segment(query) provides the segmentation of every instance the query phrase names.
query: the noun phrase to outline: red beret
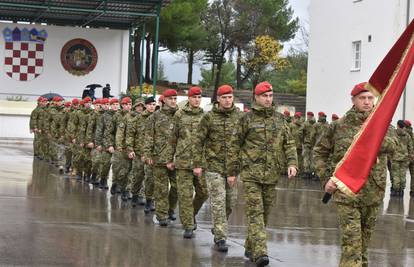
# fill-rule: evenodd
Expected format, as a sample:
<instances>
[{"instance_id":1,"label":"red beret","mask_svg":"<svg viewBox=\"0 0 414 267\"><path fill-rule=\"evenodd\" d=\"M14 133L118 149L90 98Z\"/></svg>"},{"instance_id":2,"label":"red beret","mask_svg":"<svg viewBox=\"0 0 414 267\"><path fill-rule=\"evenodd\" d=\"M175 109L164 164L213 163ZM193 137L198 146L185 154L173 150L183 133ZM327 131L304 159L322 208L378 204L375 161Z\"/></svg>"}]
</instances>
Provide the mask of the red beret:
<instances>
[{"instance_id":1,"label":"red beret","mask_svg":"<svg viewBox=\"0 0 414 267\"><path fill-rule=\"evenodd\" d=\"M119 103L118 99L114 98L113 98L110 100L110 104Z\"/></svg>"},{"instance_id":2,"label":"red beret","mask_svg":"<svg viewBox=\"0 0 414 267\"><path fill-rule=\"evenodd\" d=\"M157 100L160 101L162 103L164 103L164 95L160 95L159 99Z\"/></svg>"},{"instance_id":3,"label":"red beret","mask_svg":"<svg viewBox=\"0 0 414 267\"><path fill-rule=\"evenodd\" d=\"M43 101L43 97L41 96L37 98L37 102L42 102Z\"/></svg>"},{"instance_id":4,"label":"red beret","mask_svg":"<svg viewBox=\"0 0 414 267\"><path fill-rule=\"evenodd\" d=\"M83 101L85 100L80 100L79 104L82 106L83 106L85 102Z\"/></svg>"},{"instance_id":5,"label":"red beret","mask_svg":"<svg viewBox=\"0 0 414 267\"><path fill-rule=\"evenodd\" d=\"M309 116L314 116L314 113L312 111L308 111L307 114Z\"/></svg>"},{"instance_id":6,"label":"red beret","mask_svg":"<svg viewBox=\"0 0 414 267\"><path fill-rule=\"evenodd\" d=\"M108 104L109 103L109 99L107 98L102 98L101 100L101 104Z\"/></svg>"},{"instance_id":7,"label":"red beret","mask_svg":"<svg viewBox=\"0 0 414 267\"><path fill-rule=\"evenodd\" d=\"M339 116L336 114L332 114L332 119L335 120L339 119Z\"/></svg>"},{"instance_id":8,"label":"red beret","mask_svg":"<svg viewBox=\"0 0 414 267\"><path fill-rule=\"evenodd\" d=\"M177 91L173 89L168 89L163 92L163 96L166 97L177 96Z\"/></svg>"},{"instance_id":9,"label":"red beret","mask_svg":"<svg viewBox=\"0 0 414 267\"><path fill-rule=\"evenodd\" d=\"M290 111L288 110L284 110L283 114L286 116L290 116Z\"/></svg>"},{"instance_id":10,"label":"red beret","mask_svg":"<svg viewBox=\"0 0 414 267\"><path fill-rule=\"evenodd\" d=\"M87 97L86 97L83 99L84 103L88 103L92 102L92 100L89 96Z\"/></svg>"},{"instance_id":11,"label":"red beret","mask_svg":"<svg viewBox=\"0 0 414 267\"><path fill-rule=\"evenodd\" d=\"M367 92L370 90L366 89L367 82L363 82L361 83L360 83L354 86L353 90L351 92L351 96L355 96L363 92Z\"/></svg>"},{"instance_id":12,"label":"red beret","mask_svg":"<svg viewBox=\"0 0 414 267\"><path fill-rule=\"evenodd\" d=\"M300 112L296 112L294 116L297 117L301 117L302 115L302 113Z\"/></svg>"},{"instance_id":13,"label":"red beret","mask_svg":"<svg viewBox=\"0 0 414 267\"><path fill-rule=\"evenodd\" d=\"M202 93L202 89L200 87L194 86L196 87L191 87L188 92L188 96L190 97L196 95L201 95Z\"/></svg>"},{"instance_id":14,"label":"red beret","mask_svg":"<svg viewBox=\"0 0 414 267\"><path fill-rule=\"evenodd\" d=\"M121 104L125 104L132 103L132 101L130 97L124 97L123 99L122 97Z\"/></svg>"},{"instance_id":15,"label":"red beret","mask_svg":"<svg viewBox=\"0 0 414 267\"><path fill-rule=\"evenodd\" d=\"M70 107L71 106L71 102L67 101L68 102L65 102L64 106L66 107Z\"/></svg>"},{"instance_id":16,"label":"red beret","mask_svg":"<svg viewBox=\"0 0 414 267\"><path fill-rule=\"evenodd\" d=\"M52 101L56 102L63 101L63 98L59 96L54 96L52 99Z\"/></svg>"},{"instance_id":17,"label":"red beret","mask_svg":"<svg viewBox=\"0 0 414 267\"><path fill-rule=\"evenodd\" d=\"M272 91L272 86L269 82L265 81L263 82L262 82L256 85L255 90L255 95L259 95L267 92Z\"/></svg>"},{"instance_id":18,"label":"red beret","mask_svg":"<svg viewBox=\"0 0 414 267\"><path fill-rule=\"evenodd\" d=\"M326 114L325 113L321 111L322 112L318 112L318 116L322 117L321 116L327 117L326 116Z\"/></svg>"},{"instance_id":19,"label":"red beret","mask_svg":"<svg viewBox=\"0 0 414 267\"><path fill-rule=\"evenodd\" d=\"M72 105L76 105L75 106L79 104L79 100L77 98L73 98L75 99L72 99Z\"/></svg>"},{"instance_id":20,"label":"red beret","mask_svg":"<svg viewBox=\"0 0 414 267\"><path fill-rule=\"evenodd\" d=\"M411 123L409 120L404 120L404 124L409 127L411 127L412 124Z\"/></svg>"},{"instance_id":21,"label":"red beret","mask_svg":"<svg viewBox=\"0 0 414 267\"><path fill-rule=\"evenodd\" d=\"M233 88L229 85L223 85L219 87L217 91L217 95L220 96L224 95L225 94L232 94L233 92Z\"/></svg>"}]
</instances>

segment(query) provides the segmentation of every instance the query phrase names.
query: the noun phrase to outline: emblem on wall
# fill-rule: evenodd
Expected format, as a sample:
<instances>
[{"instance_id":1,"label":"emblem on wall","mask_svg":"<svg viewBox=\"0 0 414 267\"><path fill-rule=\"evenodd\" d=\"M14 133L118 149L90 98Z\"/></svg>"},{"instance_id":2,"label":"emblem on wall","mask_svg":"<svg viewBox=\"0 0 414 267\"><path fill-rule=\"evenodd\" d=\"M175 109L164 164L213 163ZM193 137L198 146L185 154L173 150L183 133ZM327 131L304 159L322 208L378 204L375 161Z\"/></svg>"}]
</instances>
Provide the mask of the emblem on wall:
<instances>
[{"instance_id":1,"label":"emblem on wall","mask_svg":"<svg viewBox=\"0 0 414 267\"><path fill-rule=\"evenodd\" d=\"M17 27L12 30L6 27L3 31L3 35L5 42L5 46L4 69L6 74L13 79L20 81L29 81L34 79L40 75L43 71L44 61L44 45L47 38L47 33L44 29L40 31L34 28L29 31L27 28L20 29Z\"/></svg>"},{"instance_id":2,"label":"emblem on wall","mask_svg":"<svg viewBox=\"0 0 414 267\"><path fill-rule=\"evenodd\" d=\"M97 63L98 57L96 49L93 44L86 40L78 38L68 41L63 47L61 51L61 62L65 70L72 74L77 76L81 76L85 75L94 70Z\"/></svg>"}]
</instances>

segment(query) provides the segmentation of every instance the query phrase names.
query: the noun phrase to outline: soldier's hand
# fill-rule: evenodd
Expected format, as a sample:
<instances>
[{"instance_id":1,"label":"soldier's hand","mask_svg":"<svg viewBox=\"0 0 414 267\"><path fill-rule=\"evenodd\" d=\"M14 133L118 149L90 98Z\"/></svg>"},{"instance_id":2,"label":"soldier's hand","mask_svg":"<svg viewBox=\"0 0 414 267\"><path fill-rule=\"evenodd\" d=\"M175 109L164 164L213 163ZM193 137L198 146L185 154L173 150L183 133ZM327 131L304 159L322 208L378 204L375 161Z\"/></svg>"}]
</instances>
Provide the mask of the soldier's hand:
<instances>
[{"instance_id":1,"label":"soldier's hand","mask_svg":"<svg viewBox=\"0 0 414 267\"><path fill-rule=\"evenodd\" d=\"M146 164L152 166L153 164L154 163L152 159L146 159Z\"/></svg>"},{"instance_id":2,"label":"soldier's hand","mask_svg":"<svg viewBox=\"0 0 414 267\"><path fill-rule=\"evenodd\" d=\"M130 159L134 159L135 157L135 152L130 152L128 155L128 156Z\"/></svg>"},{"instance_id":3,"label":"soldier's hand","mask_svg":"<svg viewBox=\"0 0 414 267\"><path fill-rule=\"evenodd\" d=\"M33 131L36 132L39 130L36 128L35 127Z\"/></svg>"},{"instance_id":4,"label":"soldier's hand","mask_svg":"<svg viewBox=\"0 0 414 267\"><path fill-rule=\"evenodd\" d=\"M288 178L291 178L296 176L297 172L297 171L296 167L292 166L291 166L287 168L289 169L287 171L288 175Z\"/></svg>"},{"instance_id":5,"label":"soldier's hand","mask_svg":"<svg viewBox=\"0 0 414 267\"><path fill-rule=\"evenodd\" d=\"M111 146L108 148L108 152L113 153L114 153L115 150L113 146Z\"/></svg>"},{"instance_id":6,"label":"soldier's hand","mask_svg":"<svg viewBox=\"0 0 414 267\"><path fill-rule=\"evenodd\" d=\"M230 176L228 177L227 178L227 183L228 183L230 187L234 187L237 183L237 181L236 176Z\"/></svg>"},{"instance_id":7,"label":"soldier's hand","mask_svg":"<svg viewBox=\"0 0 414 267\"><path fill-rule=\"evenodd\" d=\"M193 170L193 174L198 177L201 177L202 173L202 168L197 167L199 168L194 168Z\"/></svg>"},{"instance_id":8,"label":"soldier's hand","mask_svg":"<svg viewBox=\"0 0 414 267\"><path fill-rule=\"evenodd\" d=\"M327 192L331 194L337 189L337 187L335 183L334 183L332 179L329 179L327 183L325 185L325 192Z\"/></svg>"},{"instance_id":9,"label":"soldier's hand","mask_svg":"<svg viewBox=\"0 0 414 267\"><path fill-rule=\"evenodd\" d=\"M168 169L172 171L173 170L175 169L174 163L170 162L168 163L166 164L168 165L166 165Z\"/></svg>"},{"instance_id":10,"label":"soldier's hand","mask_svg":"<svg viewBox=\"0 0 414 267\"><path fill-rule=\"evenodd\" d=\"M95 145L91 142L87 144L88 149L89 148L93 148L94 146Z\"/></svg>"},{"instance_id":11,"label":"soldier's hand","mask_svg":"<svg viewBox=\"0 0 414 267\"><path fill-rule=\"evenodd\" d=\"M43 131L39 129L38 132L41 133Z\"/></svg>"},{"instance_id":12,"label":"soldier's hand","mask_svg":"<svg viewBox=\"0 0 414 267\"><path fill-rule=\"evenodd\" d=\"M76 143L76 139L72 139L72 142L73 144Z\"/></svg>"},{"instance_id":13,"label":"soldier's hand","mask_svg":"<svg viewBox=\"0 0 414 267\"><path fill-rule=\"evenodd\" d=\"M96 150L100 152L101 150L102 152L102 146L98 146L97 145Z\"/></svg>"},{"instance_id":14,"label":"soldier's hand","mask_svg":"<svg viewBox=\"0 0 414 267\"><path fill-rule=\"evenodd\" d=\"M145 157L143 156L141 156L141 161L145 163Z\"/></svg>"}]
</instances>

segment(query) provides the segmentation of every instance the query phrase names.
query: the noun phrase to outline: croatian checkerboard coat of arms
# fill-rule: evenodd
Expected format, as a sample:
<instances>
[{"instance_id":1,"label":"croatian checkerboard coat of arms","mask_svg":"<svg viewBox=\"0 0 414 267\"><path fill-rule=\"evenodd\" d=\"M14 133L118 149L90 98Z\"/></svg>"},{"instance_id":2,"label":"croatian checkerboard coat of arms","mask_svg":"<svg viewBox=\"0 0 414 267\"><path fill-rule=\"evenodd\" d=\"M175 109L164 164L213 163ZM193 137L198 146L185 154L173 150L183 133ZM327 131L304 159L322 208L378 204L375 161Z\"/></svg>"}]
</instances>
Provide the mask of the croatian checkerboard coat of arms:
<instances>
[{"instance_id":1,"label":"croatian checkerboard coat of arms","mask_svg":"<svg viewBox=\"0 0 414 267\"><path fill-rule=\"evenodd\" d=\"M17 27L12 30L6 27L3 31L3 35L5 42L5 46L4 69L6 74L12 79L20 81L29 81L35 79L43 72L44 60L44 47L47 37L47 33L44 29L40 31L34 28L30 30L26 28L20 29Z\"/></svg>"}]
</instances>

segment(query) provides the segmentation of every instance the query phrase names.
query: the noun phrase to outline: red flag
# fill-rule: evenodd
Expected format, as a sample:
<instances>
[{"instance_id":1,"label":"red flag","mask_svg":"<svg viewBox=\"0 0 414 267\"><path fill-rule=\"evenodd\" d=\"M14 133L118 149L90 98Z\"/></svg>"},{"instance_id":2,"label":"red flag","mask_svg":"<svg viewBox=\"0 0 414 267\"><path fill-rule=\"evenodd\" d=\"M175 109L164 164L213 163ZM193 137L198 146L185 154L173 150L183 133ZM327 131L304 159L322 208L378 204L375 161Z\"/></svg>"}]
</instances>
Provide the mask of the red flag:
<instances>
[{"instance_id":1,"label":"red flag","mask_svg":"<svg viewBox=\"0 0 414 267\"><path fill-rule=\"evenodd\" d=\"M350 196L355 196L365 184L367 180L373 165L376 161L379 150L402 94L414 63L414 47L413 42L414 38L414 20L413 20L394 45L372 75L366 88L379 97L377 104L362 126L344 157L337 165L332 178L339 190Z\"/></svg>"}]
</instances>

